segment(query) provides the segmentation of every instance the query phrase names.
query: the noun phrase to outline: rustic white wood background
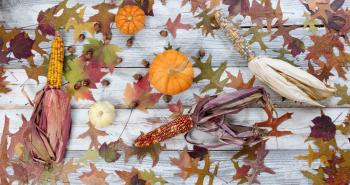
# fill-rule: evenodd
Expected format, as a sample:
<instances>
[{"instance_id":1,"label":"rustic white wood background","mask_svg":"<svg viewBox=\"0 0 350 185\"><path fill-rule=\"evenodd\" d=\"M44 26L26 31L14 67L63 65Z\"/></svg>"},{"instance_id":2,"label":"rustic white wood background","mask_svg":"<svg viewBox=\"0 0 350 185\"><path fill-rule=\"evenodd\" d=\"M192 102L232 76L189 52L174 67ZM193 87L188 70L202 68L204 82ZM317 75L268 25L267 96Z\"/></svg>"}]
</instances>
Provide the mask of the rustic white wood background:
<instances>
[{"instance_id":1,"label":"rustic white wood background","mask_svg":"<svg viewBox=\"0 0 350 185\"><path fill-rule=\"evenodd\" d=\"M147 73L141 64L142 59L152 60L154 53L161 52L168 42L172 43L175 47L180 47L183 52L190 56L196 55L199 48L203 47L207 54L211 53L214 59L213 64L217 66L224 61L228 61L228 71L234 74L241 70L246 80L251 76L245 62L233 48L230 42L221 31L215 32L215 37L203 37L200 30L178 30L175 41L171 36L164 38L159 35L159 31L165 29L164 25L170 16L173 20L178 13L182 13L182 22L195 24L196 20L190 11L190 5L180 8L181 0L168 0L168 4L164 6L157 0L154 9L155 17L147 17L145 29L138 33L133 47L128 48L124 45L128 37L120 34L114 25L112 43L124 48L120 55L124 60L112 74L106 76L111 82L110 87L104 88L100 85L98 89L93 91L96 100L109 100L117 107L117 118L111 126L105 129L110 135L100 139L101 142L115 140L127 119L130 111L123 106L123 92L126 84L133 81L132 75L136 73ZM270 139L267 145L270 151L265 163L275 171L276 175L262 174L259 179L262 184L311 184L299 171L307 169L307 162L296 160L295 156L305 154L307 145L303 142L310 132L311 119L320 114L319 108L289 101L282 101L282 98L267 87L273 101L278 109L278 113L293 112L293 119L284 123L280 128L293 131L294 135ZM8 78L12 92L5 95L0 95L0 125L2 129L4 114L10 117L10 131L15 132L21 124L20 117L23 113L29 119L32 109L21 92L23 86L31 98L44 86L46 79L41 77L39 84L32 80L28 81L21 62L15 61L8 65ZM159 164L153 168L151 159L147 156L141 165L135 158L124 164L123 159L109 165L99 158L96 163L97 168L102 169L111 174L107 177L109 184L122 184L121 180L115 175L114 170L129 170L134 166L143 169L153 169L157 175L161 175L172 184L195 184L196 177L184 181L173 174L179 171L177 167L170 165L169 157L178 156L177 151L182 149L187 144L181 135L166 142L168 150L161 153ZM37 16L39 12L57 4L60 0L4 0L0 1L0 23L4 24L6 28L29 26L25 28L33 37L35 25ZM88 101L76 101L72 100L73 125L67 158L80 158L89 147L89 139L77 139L79 135L87 129L87 113L89 106L94 102ZM138 111L133 112L128 126L122 138L129 143L143 131L148 131L160 125L148 122L146 118L155 117L161 117L166 118L170 113L167 109L167 104L161 100L154 108L145 113ZM216 178L215 184L237 184L232 182L233 166L230 160L235 148L230 146L221 148L211 151L211 159L220 163L219 175L222 179ZM288 24L303 25L304 19L303 14L305 10L298 0L281 0L281 6ZM335 123L341 123L349 109L349 105L340 106L336 104L339 98L333 97L321 103L327 107L322 110L333 119L339 117ZM250 107L235 117L236 121L251 124L265 119L264 115L259 107ZM193 93L199 93L203 83L193 84L191 89L175 97L173 103L180 98L187 107L193 104ZM270 42L267 37L266 42L269 48L266 53L259 50L257 45L253 45L254 51L259 54L273 56L277 56L273 50L281 48L283 43L282 38ZM70 0L68 4L83 3L87 7L85 16L89 17L97 12L90 7L103 1L101 0ZM307 29L301 27L291 33L299 38L305 38L310 34ZM65 46L73 45L72 31L64 34ZM300 54L295 60L302 68L306 68L308 62L302 61L306 54ZM345 148L349 148L349 143L347 139L337 135L339 145ZM349 82L333 76L328 82L333 83L350 84ZM79 177L81 173L70 176L71 184L80 184ZM242 24L246 27L251 26L250 20L244 20ZM79 53L84 42L76 45ZM318 34L324 33L324 28L319 27ZM309 46L313 42L304 39L305 44ZM34 62L41 63L41 59L38 56ZM256 85L266 86L257 80ZM350 1L346 1L345 6L350 7ZM80 171L89 171L88 166ZM45 44L41 47L48 48L49 44Z\"/></svg>"}]
</instances>

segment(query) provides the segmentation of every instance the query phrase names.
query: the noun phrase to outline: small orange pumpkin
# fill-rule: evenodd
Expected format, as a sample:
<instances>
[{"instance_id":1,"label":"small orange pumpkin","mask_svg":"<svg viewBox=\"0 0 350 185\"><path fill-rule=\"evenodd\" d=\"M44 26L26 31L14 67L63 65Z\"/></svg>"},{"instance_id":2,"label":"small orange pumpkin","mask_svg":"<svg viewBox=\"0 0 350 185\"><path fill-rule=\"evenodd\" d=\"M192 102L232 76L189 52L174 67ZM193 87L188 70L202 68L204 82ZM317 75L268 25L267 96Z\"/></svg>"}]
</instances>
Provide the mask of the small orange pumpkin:
<instances>
[{"instance_id":1,"label":"small orange pumpkin","mask_svg":"<svg viewBox=\"0 0 350 185\"><path fill-rule=\"evenodd\" d=\"M149 80L152 85L160 92L164 94L171 95L175 95L184 91L191 87L193 80L194 76L194 72L192 64L186 55L178 51L174 50L167 50L159 54L154 58L149 71Z\"/></svg>"},{"instance_id":2,"label":"small orange pumpkin","mask_svg":"<svg viewBox=\"0 0 350 185\"><path fill-rule=\"evenodd\" d=\"M145 22L145 14L143 10L137 6L131 5L127 5L121 8L120 8L116 16L115 17L115 22L121 33L128 35L134 35L138 32L143 29Z\"/></svg>"}]
</instances>

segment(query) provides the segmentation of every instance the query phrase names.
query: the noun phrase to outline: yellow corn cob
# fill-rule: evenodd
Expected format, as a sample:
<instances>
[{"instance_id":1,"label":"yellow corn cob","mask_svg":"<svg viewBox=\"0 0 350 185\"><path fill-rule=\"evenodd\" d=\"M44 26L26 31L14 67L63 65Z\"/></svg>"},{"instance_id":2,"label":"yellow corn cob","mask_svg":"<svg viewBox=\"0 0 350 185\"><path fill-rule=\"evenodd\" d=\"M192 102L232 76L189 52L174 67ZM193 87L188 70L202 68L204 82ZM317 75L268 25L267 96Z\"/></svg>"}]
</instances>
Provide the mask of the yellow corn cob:
<instances>
[{"instance_id":1,"label":"yellow corn cob","mask_svg":"<svg viewBox=\"0 0 350 185\"><path fill-rule=\"evenodd\" d=\"M47 81L48 85L49 85L53 88L57 88L57 89L61 88L62 82L63 61L64 57L64 44L60 34L58 33L56 33L56 37L55 38L52 42L50 59L49 64Z\"/></svg>"}]
</instances>

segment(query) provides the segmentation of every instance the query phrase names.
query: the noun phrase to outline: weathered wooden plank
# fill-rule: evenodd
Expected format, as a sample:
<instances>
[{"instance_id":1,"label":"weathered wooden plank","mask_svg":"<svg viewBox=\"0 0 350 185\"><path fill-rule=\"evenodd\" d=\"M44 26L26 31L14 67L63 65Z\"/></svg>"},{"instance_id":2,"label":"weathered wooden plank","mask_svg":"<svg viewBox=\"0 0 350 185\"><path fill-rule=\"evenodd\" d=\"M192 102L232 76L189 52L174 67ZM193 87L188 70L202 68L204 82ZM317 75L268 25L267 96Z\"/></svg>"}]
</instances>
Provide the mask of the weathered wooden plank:
<instances>
[{"instance_id":1,"label":"weathered wooden plank","mask_svg":"<svg viewBox=\"0 0 350 185\"><path fill-rule=\"evenodd\" d=\"M39 12L55 5L61 1L57 0L37 0L39 1L31 0L5 0L0 13L6 21L6 26L11 27L20 26L27 26L32 25L37 23L36 19ZM182 13L182 22L194 24L197 20L190 11L191 9L190 5L186 5L185 7L181 8L181 1L168 1L167 6L162 6L160 1L155 1L154 11L155 15L154 17L148 17L146 27L155 28L162 28L166 22L169 17L174 18L178 13ZM281 3L282 12L284 13L284 18L288 20L286 24L294 24L303 25L305 19L303 16L304 11L306 11L305 7L298 1L290 1L282 0ZM101 0L96 1L88 0L70 0L68 5L72 5L79 2L83 4L87 7L85 15L86 19L91 16L97 12L90 7L103 1ZM243 19L243 17L237 17L237 20L243 20L242 25L244 26L248 26L252 25L251 21L247 18L248 19ZM276 6L278 0L272 0L274 7ZM344 6L350 6L350 2L346 1L345 2ZM222 9L226 9L227 6L222 6ZM21 19L18 19L18 15L21 15ZM112 11L116 12L117 10Z\"/></svg>"},{"instance_id":2,"label":"weathered wooden plank","mask_svg":"<svg viewBox=\"0 0 350 185\"><path fill-rule=\"evenodd\" d=\"M188 31L184 30L178 30L178 35L175 41L171 36L164 38L159 35L160 29L145 29L136 35L134 45L130 48L126 47L126 42L129 37L120 34L118 30L114 29L112 31L113 35L111 43L116 45L122 48L122 52L117 53L123 58L123 62L116 67L143 67L141 61L145 59L152 61L156 53L162 52L167 44L171 43L175 48L180 47L182 52L189 56L197 56L198 51L200 48L204 48L207 54L212 54L213 58L213 66L218 66L224 61L228 61L228 66L237 67L246 67L247 63L233 47L231 41L226 37L222 31L215 31L215 37L210 36L206 37L202 36L200 30L192 30ZM258 55L263 55L277 58L278 54L276 51L283 47L283 38L279 37L271 42L269 37L267 37L263 40L268 47L267 52L260 50L260 46L256 43L252 45L253 51ZM89 42L86 40L83 42L74 43L73 34L72 30L64 34L65 46L75 45L77 51L76 54L81 55L83 48L82 46ZM294 58L290 55L285 56L299 65L304 67L309 64L303 59L307 56L307 51ZM291 32L294 37L303 38L311 34L304 28L300 28ZM9 62L11 63L5 67L9 68L21 68L27 62L19 62L22 60L16 60ZM40 54L34 52L35 56L34 60L36 64L41 64L43 59L41 58ZM40 45L45 51L50 52L50 43L43 43ZM304 39L305 47L313 45L313 42L309 39ZM26 30L33 39L34 37L34 30ZM326 29L320 28L318 33L324 33ZM102 38L101 34L94 36L99 39ZM242 32L248 31L245 27Z\"/></svg>"},{"instance_id":3,"label":"weathered wooden plank","mask_svg":"<svg viewBox=\"0 0 350 185\"><path fill-rule=\"evenodd\" d=\"M278 150L307 149L307 144L303 143L310 133L311 120L320 114L320 110L317 108L286 108L277 109L280 116L287 112L290 112L294 113L291 119L280 126L280 130L289 130L293 132L293 135L276 138L272 138L268 141L267 146L269 149ZM165 109L151 109L146 113L136 110L132 112L128 125L122 137L127 143L131 144L136 137L142 132L147 132L169 121L169 116L171 113ZM72 115L73 119L71 139L68 148L71 150L87 150L90 142L89 139L80 139L77 137L88 129L88 109L72 109ZM109 142L117 139L121 131L129 116L131 110L127 109L117 109L116 112L117 116L112 125L104 129L109 135L104 137L100 137L100 142ZM247 108L238 114L228 117L228 119L233 119L235 123L243 125L252 125L256 122L262 121L266 119L266 116L262 109L254 108ZM32 110L33 109L17 109L15 110L0 110L0 128L3 128L4 116L7 115L10 119L10 131L13 133L19 128L22 123L21 117L22 113L29 120ZM324 110L325 114L329 115L334 121L337 117L336 124L340 124L344 119L348 111L348 108L325 108ZM181 149L185 146L192 146L184 140L183 136L179 136L165 142L169 150L177 150ZM349 142L347 138L339 134L337 137L338 145L344 148L349 148L350 146ZM219 150L231 150L237 147L229 146L218 148ZM159 118L160 122L158 123L153 123L148 120L150 118Z\"/></svg>"},{"instance_id":4,"label":"weathered wooden plank","mask_svg":"<svg viewBox=\"0 0 350 185\"><path fill-rule=\"evenodd\" d=\"M307 151L299 150L291 150L287 151L270 151L266 158L265 162L266 166L270 167L277 173L273 175L265 173L263 173L259 176L259 181L263 184L300 184L304 185L308 184L312 184L309 180L302 175L300 171L308 169L306 162L295 159L295 156L307 154ZM156 175L161 176L171 184L182 185L193 185L196 181L196 175L186 180L184 180L174 174L179 172L178 168L170 164L169 157L178 157L177 151L168 151L161 154L158 165L152 168L152 161L149 157L146 157L141 165L136 159L132 158L128 163L124 163L122 158L118 161L114 163L106 163L100 159L94 163L98 169L102 169L106 172L111 174L106 178L110 184L123 184L120 178L115 174L115 170L125 170L130 171L132 167L136 167L142 170L151 168L155 173ZM232 177L235 173L233 165L230 160L234 152L230 151L211 151L211 160L215 163L219 163L218 178L215 178L214 184L218 185L225 184L237 184L237 181L232 181ZM82 172L88 172L90 168L86 167L80 170L77 174L70 175L69 179L72 184L80 184L79 177ZM85 152L77 151L69 151L67 157L76 159L82 156ZM318 164L316 161L314 165Z\"/></svg>"},{"instance_id":5,"label":"weathered wooden plank","mask_svg":"<svg viewBox=\"0 0 350 185\"><path fill-rule=\"evenodd\" d=\"M33 99L36 93L45 85L46 79L44 78L39 78L40 82L38 86L34 80L28 80L24 70L22 69L11 69L7 71L8 77L7 79L10 83L9 88L11 88L13 92L6 94L0 94L0 108L8 109L9 108L22 108L30 106L21 91L23 87L30 97ZM146 74L147 70L140 68L124 68L115 70L112 74L107 74L105 78L109 80L111 83L109 87L102 87L101 84L97 84L99 89L93 89L92 91L96 100L109 100L116 106L120 108L125 108L123 97L124 90L127 83L133 82L133 75L137 73ZM199 94L206 82L201 82L197 84L195 82L190 89L178 95L174 96L173 101L174 102L180 99L186 106L190 106L194 103L193 94ZM283 99L264 84L257 80L255 84L265 87L270 94L273 103L278 107L307 107L311 105L302 104ZM332 97L321 102L322 104L329 107L349 107L349 105L338 106L339 97ZM244 75L244 79L248 79L252 76L247 67L235 68L231 67L226 70L236 75L240 69ZM72 106L76 108L87 108L91 105L92 101L82 101L72 100ZM329 81L330 84L338 83L347 84L349 85L349 82L332 76ZM166 108L167 104L161 99L155 108ZM210 91L204 94L211 94L215 93L214 91ZM225 91L229 92L233 89L225 88ZM197 75L200 71L196 69L195 71ZM226 74L224 74L222 78L225 78ZM348 73L348 79L350 76Z\"/></svg>"}]
</instances>

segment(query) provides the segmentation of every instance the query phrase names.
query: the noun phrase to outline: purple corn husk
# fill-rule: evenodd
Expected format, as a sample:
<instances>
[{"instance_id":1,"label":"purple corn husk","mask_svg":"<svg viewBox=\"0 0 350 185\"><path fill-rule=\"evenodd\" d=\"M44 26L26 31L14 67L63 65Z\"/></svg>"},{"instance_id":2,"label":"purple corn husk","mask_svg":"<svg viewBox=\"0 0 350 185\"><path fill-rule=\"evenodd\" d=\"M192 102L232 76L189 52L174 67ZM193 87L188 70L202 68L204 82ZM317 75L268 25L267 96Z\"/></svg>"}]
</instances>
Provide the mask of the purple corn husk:
<instances>
[{"instance_id":1,"label":"purple corn husk","mask_svg":"<svg viewBox=\"0 0 350 185\"><path fill-rule=\"evenodd\" d=\"M70 97L63 91L59 89L53 89L48 86L47 85L44 89L37 93L34 104L35 104L34 111L30 120L32 127L29 134L29 138L27 138L27 144L32 154L35 161L46 163L53 163L51 162L59 163L63 161L67 146L70 135L71 127L72 119L71 121L70 101Z\"/></svg>"},{"instance_id":2,"label":"purple corn husk","mask_svg":"<svg viewBox=\"0 0 350 185\"><path fill-rule=\"evenodd\" d=\"M236 123L234 124L229 121L225 120L225 115L236 114L249 105L261 101L263 105L272 110L272 106L270 104L268 95L262 87L253 87L253 88L237 91L230 93L224 93L217 95L207 97L198 102L191 116L193 121L196 126L195 131L204 132L204 135L209 134L217 138L217 142L207 143L203 142L203 138L207 138L204 136L200 136L200 138L196 138L193 133L193 130L185 135L185 139L189 142L206 148L217 147L230 144L239 145L248 144L261 141L263 140L264 131L254 127L244 126Z\"/></svg>"}]
</instances>

